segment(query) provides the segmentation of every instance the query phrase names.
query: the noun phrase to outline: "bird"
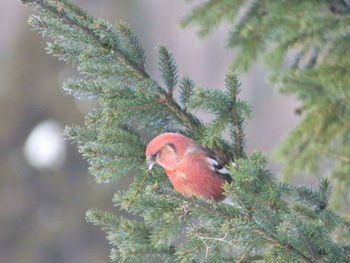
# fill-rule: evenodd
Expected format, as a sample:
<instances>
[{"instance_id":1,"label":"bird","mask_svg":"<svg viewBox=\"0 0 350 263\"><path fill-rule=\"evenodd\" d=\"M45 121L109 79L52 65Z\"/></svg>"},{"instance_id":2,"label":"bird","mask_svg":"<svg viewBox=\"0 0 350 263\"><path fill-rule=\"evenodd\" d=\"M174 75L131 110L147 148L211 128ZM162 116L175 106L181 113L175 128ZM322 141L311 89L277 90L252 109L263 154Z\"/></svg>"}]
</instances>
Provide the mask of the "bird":
<instances>
[{"instance_id":1,"label":"bird","mask_svg":"<svg viewBox=\"0 0 350 263\"><path fill-rule=\"evenodd\" d=\"M168 176L171 183L176 191L190 197L196 197L207 200L215 200L220 201L225 199L223 187L225 182L231 183L232 179L227 169L215 157L212 152L191 139L181 134L169 132L161 134L152 139L148 144L146 148L146 161L150 170L157 164L163 168Z\"/></svg>"}]
</instances>

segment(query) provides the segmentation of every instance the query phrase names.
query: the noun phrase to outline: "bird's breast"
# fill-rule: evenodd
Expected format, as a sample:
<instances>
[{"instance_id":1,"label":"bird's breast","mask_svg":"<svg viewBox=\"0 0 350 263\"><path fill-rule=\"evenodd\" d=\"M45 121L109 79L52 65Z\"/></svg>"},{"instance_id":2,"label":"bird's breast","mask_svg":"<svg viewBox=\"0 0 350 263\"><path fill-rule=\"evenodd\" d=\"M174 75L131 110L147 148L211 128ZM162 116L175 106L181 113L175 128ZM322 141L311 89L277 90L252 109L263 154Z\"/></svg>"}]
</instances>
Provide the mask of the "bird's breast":
<instances>
[{"instance_id":1,"label":"bird's breast","mask_svg":"<svg viewBox=\"0 0 350 263\"><path fill-rule=\"evenodd\" d=\"M167 174L171 182L175 188L179 187L184 184L188 184L189 183L189 179L188 175L184 172L180 171L176 170L178 171L166 171Z\"/></svg>"},{"instance_id":2,"label":"bird's breast","mask_svg":"<svg viewBox=\"0 0 350 263\"><path fill-rule=\"evenodd\" d=\"M220 177L207 173L201 172L203 173L197 173L193 174L189 173L179 170L173 171L166 171L170 181L176 191L177 191L188 196L195 196L200 197L206 199L214 198L215 199L223 199L222 191L223 192L222 188L223 181Z\"/></svg>"},{"instance_id":3,"label":"bird's breast","mask_svg":"<svg viewBox=\"0 0 350 263\"><path fill-rule=\"evenodd\" d=\"M175 189L177 191L190 196L193 195L195 195L191 189L192 182L189 179L188 175L185 173L181 171L166 171L170 181Z\"/></svg>"}]
</instances>

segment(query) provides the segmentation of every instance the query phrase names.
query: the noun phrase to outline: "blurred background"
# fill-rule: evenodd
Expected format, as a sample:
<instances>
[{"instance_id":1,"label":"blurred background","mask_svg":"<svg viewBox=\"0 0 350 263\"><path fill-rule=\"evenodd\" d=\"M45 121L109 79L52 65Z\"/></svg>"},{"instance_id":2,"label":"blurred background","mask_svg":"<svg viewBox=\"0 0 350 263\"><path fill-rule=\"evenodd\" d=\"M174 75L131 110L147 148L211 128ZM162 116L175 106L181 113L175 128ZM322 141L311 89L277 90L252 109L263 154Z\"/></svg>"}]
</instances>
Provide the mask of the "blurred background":
<instances>
[{"instance_id":1,"label":"blurred background","mask_svg":"<svg viewBox=\"0 0 350 263\"><path fill-rule=\"evenodd\" d=\"M87 171L87 164L70 144L61 135L63 126L82 123L84 116L92 105L87 101L78 101L64 93L61 86L65 78L76 75L75 70L45 53L45 40L28 26L27 20L31 10L18 1L1 0L0 16L0 169L0 263L45 263L68 262L73 263L108 262L108 244L99 228L85 222L85 213L88 208L95 207L118 213L111 200L115 191L126 187L126 183L98 185ZM234 51L225 49L226 27L220 27L206 39L198 39L195 34L196 28L181 29L178 24L180 19L191 10L191 4L178 0L173 1L155 0L138 1L134 0L77 0L73 1L96 16L113 22L123 20L130 24L135 30L147 52L147 70L154 78L159 79L156 49L157 45L164 44L173 52L179 68L180 75L189 75L199 85L214 88L224 87L224 76L234 56ZM254 115L247 128L248 151L261 150L271 155L275 147L296 124L299 118L295 111L298 105L292 97L283 96L267 84L264 72L258 64L247 74L242 77L242 97L251 103ZM275 172L279 172L278 164L271 162L269 167Z\"/></svg>"}]
</instances>

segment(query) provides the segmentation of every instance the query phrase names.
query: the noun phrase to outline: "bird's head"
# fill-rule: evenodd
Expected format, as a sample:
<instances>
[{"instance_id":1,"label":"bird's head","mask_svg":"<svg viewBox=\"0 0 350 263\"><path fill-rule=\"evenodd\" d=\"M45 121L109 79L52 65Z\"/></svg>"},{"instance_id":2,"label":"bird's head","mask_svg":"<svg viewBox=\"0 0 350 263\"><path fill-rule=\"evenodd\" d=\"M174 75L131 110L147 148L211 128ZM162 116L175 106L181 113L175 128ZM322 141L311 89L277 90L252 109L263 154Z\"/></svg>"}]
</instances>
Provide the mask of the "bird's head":
<instances>
[{"instance_id":1,"label":"bird's head","mask_svg":"<svg viewBox=\"0 0 350 263\"><path fill-rule=\"evenodd\" d=\"M164 133L159 135L150 141L146 149L146 159L149 169L152 169L155 164L158 164L167 170L170 170L176 166L180 162L186 151L190 147L193 142L192 140L180 134L174 133Z\"/></svg>"}]
</instances>

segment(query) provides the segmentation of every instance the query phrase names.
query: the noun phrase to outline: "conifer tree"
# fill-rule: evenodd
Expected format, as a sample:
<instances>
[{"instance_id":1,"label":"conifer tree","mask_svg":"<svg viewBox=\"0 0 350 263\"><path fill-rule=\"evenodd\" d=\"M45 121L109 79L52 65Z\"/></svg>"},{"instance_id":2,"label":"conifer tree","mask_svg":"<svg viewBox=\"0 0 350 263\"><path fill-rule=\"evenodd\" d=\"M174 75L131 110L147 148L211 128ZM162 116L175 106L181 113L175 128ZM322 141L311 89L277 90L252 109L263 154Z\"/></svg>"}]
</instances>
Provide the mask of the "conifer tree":
<instances>
[{"instance_id":1,"label":"conifer tree","mask_svg":"<svg viewBox=\"0 0 350 263\"><path fill-rule=\"evenodd\" d=\"M138 174L127 190L116 193L113 201L117 207L137 216L141 220L132 220L93 208L87 212L87 220L103 228L111 247L110 257L112 262L306 262L350 262L348 239L334 238L336 232L349 233L350 223L328 208L330 185L327 179L321 180L317 189L278 183L266 168L266 158L260 151L247 156L244 151L245 142L244 124L250 115L249 105L238 97L240 84L236 75L227 73L224 91L197 87L189 77L180 78L175 61L171 53L163 45L159 49L159 66L164 83L159 83L151 78L144 68L145 58L143 49L132 30L124 22L114 25L94 17L67 0L21 0L33 8L34 12L29 21L34 28L51 39L47 47L47 52L75 66L81 77L66 80L63 86L66 92L80 98L89 98L97 102L98 106L86 116L84 125L66 128L66 135L77 145L78 149L89 163L91 172L99 182L115 181L133 171ZM149 173L144 164L144 152L146 143L145 132L155 135L170 129L187 135L213 151L225 163L233 179L233 183L224 185L225 192L232 205L189 197L174 192L162 168ZM203 110L213 113L214 119L206 125L194 115L195 110ZM180 100L176 99L173 95L175 88L180 90ZM227 130L230 136L227 141L221 137Z\"/></svg>"},{"instance_id":2,"label":"conifer tree","mask_svg":"<svg viewBox=\"0 0 350 263\"><path fill-rule=\"evenodd\" d=\"M188 16L182 20L182 25L199 24L199 35L203 36L207 34L220 23L230 24L230 30L227 43L228 48L237 48L237 54L232 67L241 72L247 70L253 62L263 61L269 70L270 82L282 92L295 95L300 102L300 107L296 110L296 114L301 114L304 120L291 132L278 149L277 156L285 162L283 176L287 179L301 173L315 175L324 174L327 167L336 191L332 203L339 207L341 198L350 201L350 127L349 123L350 109L350 29L350 1L346 0L271 1L209 0L197 5Z\"/></svg>"}]
</instances>

